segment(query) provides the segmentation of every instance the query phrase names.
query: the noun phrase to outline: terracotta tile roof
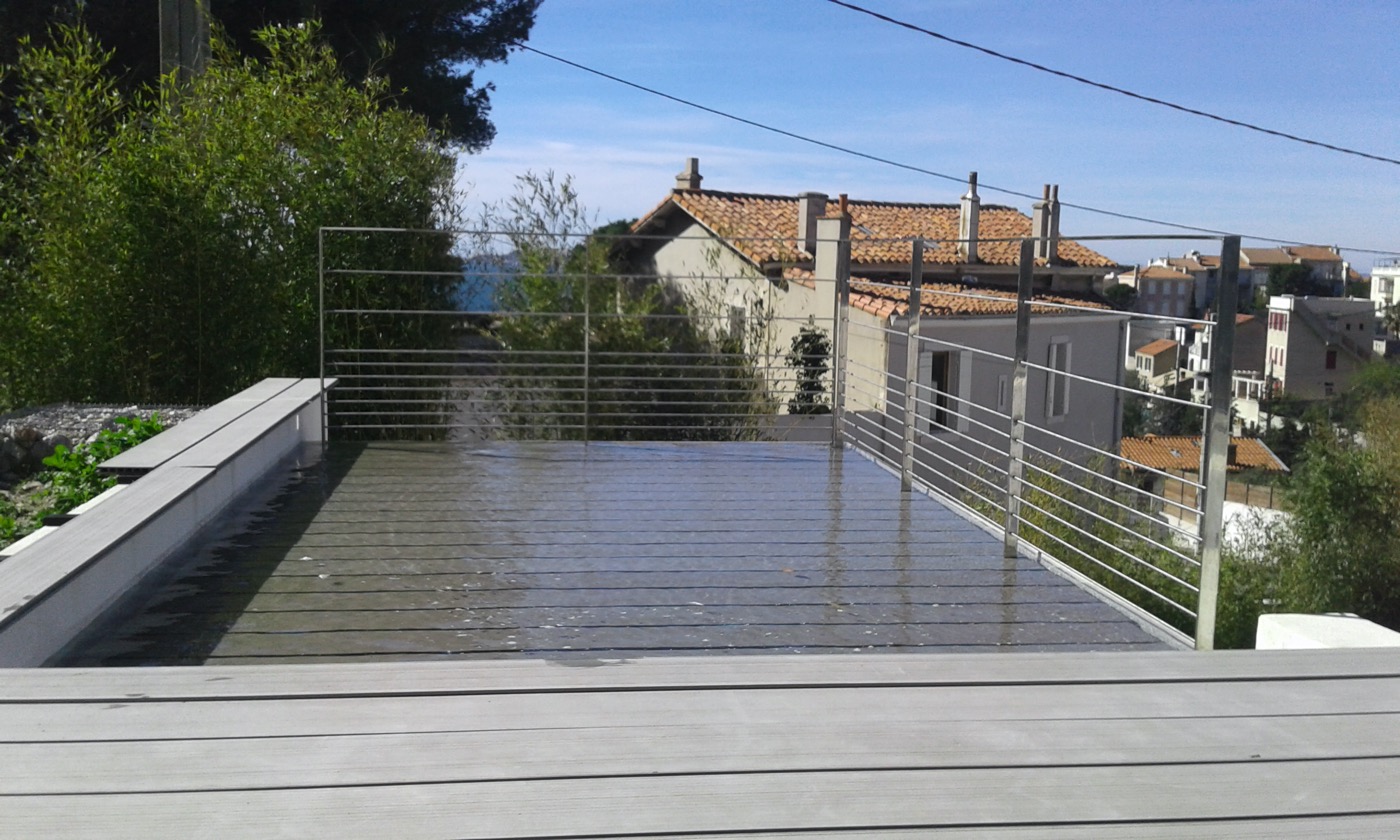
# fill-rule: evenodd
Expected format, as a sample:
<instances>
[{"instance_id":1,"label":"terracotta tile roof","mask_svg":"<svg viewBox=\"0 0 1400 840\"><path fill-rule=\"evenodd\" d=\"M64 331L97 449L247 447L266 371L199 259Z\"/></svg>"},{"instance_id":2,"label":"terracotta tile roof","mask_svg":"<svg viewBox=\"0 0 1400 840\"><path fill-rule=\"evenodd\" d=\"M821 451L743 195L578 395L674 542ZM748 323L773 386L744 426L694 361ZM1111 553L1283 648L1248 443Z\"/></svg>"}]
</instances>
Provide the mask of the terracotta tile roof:
<instances>
[{"instance_id":1,"label":"terracotta tile roof","mask_svg":"<svg viewBox=\"0 0 1400 840\"><path fill-rule=\"evenodd\" d=\"M1243 261L1252 266L1287 265L1294 264L1294 259L1281 248L1240 248Z\"/></svg>"},{"instance_id":2,"label":"terracotta tile roof","mask_svg":"<svg viewBox=\"0 0 1400 840\"><path fill-rule=\"evenodd\" d=\"M701 190L677 190L633 226L638 231L672 202L718 235L755 264L800 263L812 259L794 239L797 226L799 200L794 197ZM851 200L847 206L852 219L852 265L903 265L911 262L911 239L944 240L925 244L924 261L931 266L960 264L954 241L958 235L959 207L954 204L908 204ZM979 215L979 260L980 264L1015 266L1019 251L1017 242L993 242L985 240L1029 236L1033 220L1011 207L982 204ZM1117 263L1072 240L1060 239L1058 252L1062 265L1074 267L1109 268ZM840 211L837 201L829 201L825 210L832 217Z\"/></svg>"},{"instance_id":3,"label":"terracotta tile roof","mask_svg":"<svg viewBox=\"0 0 1400 840\"><path fill-rule=\"evenodd\" d=\"M1196 259L1204 268L1218 268L1221 264L1221 257L1218 255L1201 255Z\"/></svg>"},{"instance_id":4,"label":"terracotta tile roof","mask_svg":"<svg viewBox=\"0 0 1400 840\"><path fill-rule=\"evenodd\" d=\"M921 290L922 314L929 316L1014 316L1016 311L1016 293L1007 290L947 283L927 283ZM851 283L851 306L883 318L892 315L905 315L908 311L908 289L853 276ZM1030 310L1037 314L1072 314L1076 311L1046 304L1055 304L1105 310L1112 308L1100 302L1059 295L1037 295Z\"/></svg>"},{"instance_id":5,"label":"terracotta tile roof","mask_svg":"<svg viewBox=\"0 0 1400 840\"><path fill-rule=\"evenodd\" d=\"M1306 245L1308 246L1292 246L1282 249L1287 253L1300 260L1305 260L1309 262L1343 262L1342 257L1327 246Z\"/></svg>"},{"instance_id":6,"label":"terracotta tile roof","mask_svg":"<svg viewBox=\"0 0 1400 840\"><path fill-rule=\"evenodd\" d=\"M1192 276L1181 271L1163 266L1151 265L1139 270L1137 279L1155 279L1181 281L1195 281Z\"/></svg>"},{"instance_id":7,"label":"terracotta tile roof","mask_svg":"<svg viewBox=\"0 0 1400 840\"><path fill-rule=\"evenodd\" d=\"M1190 272L1199 271L1203 271L1207 268L1203 263L1195 259L1186 257L1180 258L1167 258L1166 261L1168 266Z\"/></svg>"},{"instance_id":8,"label":"terracotta tile roof","mask_svg":"<svg viewBox=\"0 0 1400 840\"><path fill-rule=\"evenodd\" d=\"M1164 338L1155 340L1139 348L1136 352L1137 355L1142 355L1154 357L1163 353L1176 350L1179 345L1176 341Z\"/></svg>"},{"instance_id":9,"label":"terracotta tile roof","mask_svg":"<svg viewBox=\"0 0 1400 840\"><path fill-rule=\"evenodd\" d=\"M1244 313L1238 313L1235 317L1235 322L1237 327L1256 322L1262 325L1264 322L1262 316ZM1207 327L1202 324L1197 324L1192 327L1197 332L1203 332ZM1209 320L1212 316L1208 311L1205 316Z\"/></svg>"},{"instance_id":10,"label":"terracotta tile roof","mask_svg":"<svg viewBox=\"0 0 1400 840\"><path fill-rule=\"evenodd\" d=\"M1199 470L1201 455L1201 436L1152 436L1140 438L1125 437L1120 440L1121 457L1140 465L1159 470L1182 470L1192 472ZM1263 442L1255 438L1232 437L1231 442L1235 449L1235 461L1228 466L1229 471L1236 472L1247 469L1257 469L1284 473L1288 469Z\"/></svg>"}]
</instances>

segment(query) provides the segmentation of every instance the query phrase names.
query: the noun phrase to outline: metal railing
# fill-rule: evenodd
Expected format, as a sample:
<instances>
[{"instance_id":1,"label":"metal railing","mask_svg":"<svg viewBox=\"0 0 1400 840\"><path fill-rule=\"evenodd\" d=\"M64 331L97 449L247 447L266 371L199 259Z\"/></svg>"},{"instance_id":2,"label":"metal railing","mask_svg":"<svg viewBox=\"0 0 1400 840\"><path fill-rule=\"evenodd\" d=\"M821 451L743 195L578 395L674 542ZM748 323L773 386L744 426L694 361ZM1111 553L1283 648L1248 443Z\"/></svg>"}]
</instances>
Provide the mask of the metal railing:
<instances>
[{"instance_id":1,"label":"metal railing","mask_svg":"<svg viewBox=\"0 0 1400 840\"><path fill-rule=\"evenodd\" d=\"M855 448L898 475L904 487L931 493L1001 533L1008 557L1028 552L1186 644L1212 648L1226 484L1238 238L1222 238L1222 281L1213 321L1144 316L1110 309L1084 287L1086 272L1034 261L1034 239L1019 240L1020 266L1007 267L1002 286L984 272L978 284L959 283L960 266L923 266L924 241L915 241L907 270L851 275L849 225L841 226L832 265L747 266L711 236L556 236L555 244L537 253L538 240L507 232L450 233L331 228L322 230L322 375L339 380L328 406L328 437L425 437L458 439L647 440L817 440ZM1212 346L1208 400L1145 391L1126 380L1131 351L1153 337L1200 335ZM1202 443L1194 469L1161 466L1134 454L1148 430L1188 434ZM394 260L376 261L386 250L357 240L445 237L434 249L390 248ZM492 288L489 296L463 287L475 283ZM789 240L781 251L801 254L802 246Z\"/></svg>"}]
</instances>

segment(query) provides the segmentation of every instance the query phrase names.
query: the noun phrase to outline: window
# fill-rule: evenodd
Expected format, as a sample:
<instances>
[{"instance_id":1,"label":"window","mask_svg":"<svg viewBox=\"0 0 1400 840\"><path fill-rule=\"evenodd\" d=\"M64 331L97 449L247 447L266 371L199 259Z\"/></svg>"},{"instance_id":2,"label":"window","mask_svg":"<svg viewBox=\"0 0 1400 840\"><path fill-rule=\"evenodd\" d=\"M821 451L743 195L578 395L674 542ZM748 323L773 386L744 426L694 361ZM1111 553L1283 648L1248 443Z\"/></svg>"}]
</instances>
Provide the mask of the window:
<instances>
[{"instance_id":1,"label":"window","mask_svg":"<svg viewBox=\"0 0 1400 840\"><path fill-rule=\"evenodd\" d=\"M1050 370L1047 376L1046 415L1048 419L1064 418L1068 412L1069 378L1063 374L1070 371L1071 346L1068 338L1056 338L1051 341L1048 350L1047 366Z\"/></svg>"},{"instance_id":2,"label":"window","mask_svg":"<svg viewBox=\"0 0 1400 840\"><path fill-rule=\"evenodd\" d=\"M915 389L916 409L922 430L929 433L941 432L950 425L950 396L952 389L952 352L928 352L921 354L919 362L919 387Z\"/></svg>"},{"instance_id":3,"label":"window","mask_svg":"<svg viewBox=\"0 0 1400 840\"><path fill-rule=\"evenodd\" d=\"M731 304L729 308L728 331L728 337L731 341L743 343L745 336L747 310L741 305Z\"/></svg>"},{"instance_id":4,"label":"window","mask_svg":"<svg viewBox=\"0 0 1400 840\"><path fill-rule=\"evenodd\" d=\"M1330 382L1323 382L1324 391L1324 395L1328 397L1334 396L1334 383Z\"/></svg>"},{"instance_id":5,"label":"window","mask_svg":"<svg viewBox=\"0 0 1400 840\"><path fill-rule=\"evenodd\" d=\"M1337 369L1337 350L1332 348L1326 349L1325 360L1325 368L1329 370Z\"/></svg>"}]
</instances>

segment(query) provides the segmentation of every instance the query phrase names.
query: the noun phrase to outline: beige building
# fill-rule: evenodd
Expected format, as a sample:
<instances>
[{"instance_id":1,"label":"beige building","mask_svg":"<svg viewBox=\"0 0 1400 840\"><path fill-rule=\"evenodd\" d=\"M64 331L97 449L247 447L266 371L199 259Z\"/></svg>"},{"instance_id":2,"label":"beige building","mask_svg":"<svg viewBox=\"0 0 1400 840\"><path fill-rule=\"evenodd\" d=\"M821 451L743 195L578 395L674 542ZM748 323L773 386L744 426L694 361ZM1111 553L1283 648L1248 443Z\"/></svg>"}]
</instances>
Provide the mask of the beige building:
<instances>
[{"instance_id":1,"label":"beige building","mask_svg":"<svg viewBox=\"0 0 1400 840\"><path fill-rule=\"evenodd\" d=\"M960 203L922 204L836 199L814 192L785 196L700 189L699 163L692 159L667 198L634 225L637 270L683 291L694 312L744 336L748 347L764 362L780 404L784 386L776 360L804 325L830 331L835 312L838 241L849 235L851 289L847 343L847 406L867 433L897 448L905 403L903 378L910 307L908 288L914 239L924 239L921 339L917 366L920 445L933 450L952 445L967 450L1004 445L989 428L1009 411L1011 363L1015 337L1015 285L1019 237L1041 234L1036 275L1038 301L1072 308L1036 307L1031 330L1028 422L1084 443L1114 450L1119 432L1120 393L1110 387L1092 387L1077 376L1121 383L1125 314L1113 313L1090 292L1116 266L1110 259L1058 234L1058 191L1048 188L1029 217L1010 207L981 204L974 177ZM1037 444L1061 448L1048 437L1027 438Z\"/></svg>"},{"instance_id":2,"label":"beige building","mask_svg":"<svg viewBox=\"0 0 1400 840\"><path fill-rule=\"evenodd\" d=\"M1305 399L1319 399L1331 396L1343 390L1356 370L1373 360L1372 338L1375 328L1375 311L1373 303L1367 299L1300 297L1286 295L1270 298L1264 375L1279 391Z\"/></svg>"}]
</instances>

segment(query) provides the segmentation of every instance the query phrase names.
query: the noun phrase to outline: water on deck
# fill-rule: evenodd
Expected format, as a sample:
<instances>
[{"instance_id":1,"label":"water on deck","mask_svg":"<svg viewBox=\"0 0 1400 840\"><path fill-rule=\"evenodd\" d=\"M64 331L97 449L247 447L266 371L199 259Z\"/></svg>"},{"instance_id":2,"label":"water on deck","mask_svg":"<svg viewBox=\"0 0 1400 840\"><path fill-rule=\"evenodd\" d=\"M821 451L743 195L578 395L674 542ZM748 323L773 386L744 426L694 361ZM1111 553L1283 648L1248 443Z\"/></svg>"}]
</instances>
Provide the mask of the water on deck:
<instances>
[{"instance_id":1,"label":"water on deck","mask_svg":"<svg viewBox=\"0 0 1400 840\"><path fill-rule=\"evenodd\" d=\"M627 444L523 443L468 447L445 444L389 443L333 446L319 469L291 482L273 502L252 514L245 529L201 550L119 622L69 658L69 665L223 664L457 657L618 658L688 654L1137 650L1165 647L1118 611L1026 558L1005 560L1000 540L921 493L901 494L897 479L857 454L809 444Z\"/></svg>"}]
</instances>

